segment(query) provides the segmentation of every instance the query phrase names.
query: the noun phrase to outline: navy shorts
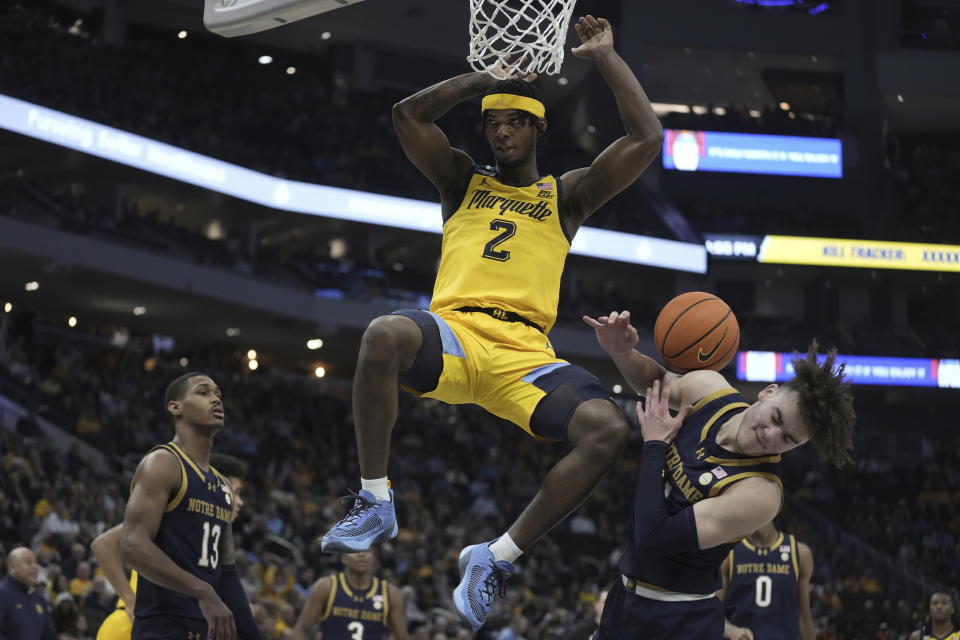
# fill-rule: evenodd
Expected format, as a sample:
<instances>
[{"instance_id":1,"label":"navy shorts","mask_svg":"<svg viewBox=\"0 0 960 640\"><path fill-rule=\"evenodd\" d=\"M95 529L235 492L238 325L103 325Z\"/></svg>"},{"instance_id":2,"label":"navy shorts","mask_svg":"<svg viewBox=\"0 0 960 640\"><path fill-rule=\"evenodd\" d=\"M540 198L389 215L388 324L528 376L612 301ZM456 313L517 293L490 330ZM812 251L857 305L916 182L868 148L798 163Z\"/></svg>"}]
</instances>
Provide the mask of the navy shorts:
<instances>
[{"instance_id":1,"label":"navy shorts","mask_svg":"<svg viewBox=\"0 0 960 640\"><path fill-rule=\"evenodd\" d=\"M208 628L206 620L173 616L151 616L145 618L135 617L130 640L206 640Z\"/></svg>"},{"instance_id":2,"label":"navy shorts","mask_svg":"<svg viewBox=\"0 0 960 640\"><path fill-rule=\"evenodd\" d=\"M716 597L697 601L667 602L646 598L626 590L623 584L618 580L611 588L606 599L599 629L594 636L594 640L722 640L724 628L724 612L722 602Z\"/></svg>"}]
</instances>

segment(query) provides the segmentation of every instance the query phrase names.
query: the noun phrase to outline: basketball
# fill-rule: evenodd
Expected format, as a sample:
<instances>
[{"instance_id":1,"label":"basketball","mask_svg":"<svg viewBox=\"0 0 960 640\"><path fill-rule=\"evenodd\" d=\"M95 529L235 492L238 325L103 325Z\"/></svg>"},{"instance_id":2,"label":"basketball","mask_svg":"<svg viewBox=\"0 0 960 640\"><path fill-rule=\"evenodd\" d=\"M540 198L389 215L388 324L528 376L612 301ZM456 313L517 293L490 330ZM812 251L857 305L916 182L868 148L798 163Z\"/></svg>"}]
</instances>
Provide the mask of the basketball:
<instances>
[{"instance_id":1,"label":"basketball","mask_svg":"<svg viewBox=\"0 0 960 640\"><path fill-rule=\"evenodd\" d=\"M728 305L715 295L703 292L688 292L674 298L664 306L657 319L654 330L654 342L664 361L674 372L681 373L702 369L720 370L727 364L736 352L739 343L740 333L737 319Z\"/></svg>"}]
</instances>

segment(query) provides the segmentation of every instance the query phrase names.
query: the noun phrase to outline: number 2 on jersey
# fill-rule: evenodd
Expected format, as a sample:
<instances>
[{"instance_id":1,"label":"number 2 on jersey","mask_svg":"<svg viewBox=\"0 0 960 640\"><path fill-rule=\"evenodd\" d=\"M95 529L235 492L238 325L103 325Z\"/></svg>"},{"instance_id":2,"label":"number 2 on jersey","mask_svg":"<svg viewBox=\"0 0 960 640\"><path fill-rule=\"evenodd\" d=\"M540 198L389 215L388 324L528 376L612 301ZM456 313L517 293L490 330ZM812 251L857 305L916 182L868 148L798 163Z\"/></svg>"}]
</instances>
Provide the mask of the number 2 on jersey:
<instances>
[{"instance_id":1,"label":"number 2 on jersey","mask_svg":"<svg viewBox=\"0 0 960 640\"><path fill-rule=\"evenodd\" d=\"M208 567L216 570L219 560L219 544L221 532L221 525L215 524L211 527L210 522L203 522L203 538L201 544L201 554L197 564L201 567Z\"/></svg>"},{"instance_id":2,"label":"number 2 on jersey","mask_svg":"<svg viewBox=\"0 0 960 640\"><path fill-rule=\"evenodd\" d=\"M507 250L497 250L496 247L515 235L516 231L516 223L507 220L495 219L490 222L490 230L495 231L499 230L502 232L496 236L485 245L482 257L500 261L506 261L510 259L511 252Z\"/></svg>"}]
</instances>

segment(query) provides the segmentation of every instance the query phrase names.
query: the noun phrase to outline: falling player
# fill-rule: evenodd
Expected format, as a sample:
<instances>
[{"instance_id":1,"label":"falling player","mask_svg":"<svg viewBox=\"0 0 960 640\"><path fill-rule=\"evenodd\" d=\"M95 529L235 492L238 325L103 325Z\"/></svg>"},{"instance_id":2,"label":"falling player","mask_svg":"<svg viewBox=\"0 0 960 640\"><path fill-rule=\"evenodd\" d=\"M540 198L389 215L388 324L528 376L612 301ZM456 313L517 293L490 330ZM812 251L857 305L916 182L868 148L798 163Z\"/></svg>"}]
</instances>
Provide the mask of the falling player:
<instances>
[{"instance_id":1,"label":"falling player","mask_svg":"<svg viewBox=\"0 0 960 640\"><path fill-rule=\"evenodd\" d=\"M647 397L636 409L644 442L628 542L619 566L622 574L609 593L596 639L721 638L724 630L723 607L715 593L721 586L720 566L735 542L771 521L779 511L784 497L778 470L781 455L811 440L821 458L841 466L849 461L855 415L850 384L843 379L843 365L836 365L834 351L818 362L815 341L806 356L794 361L795 378L783 385L770 384L758 394L758 401L750 405L717 371L700 370L680 375L669 373L654 360L636 351L639 335L629 322L629 312L612 312L607 316L583 319L595 329L599 343L609 353L630 386Z\"/></svg>"}]
</instances>

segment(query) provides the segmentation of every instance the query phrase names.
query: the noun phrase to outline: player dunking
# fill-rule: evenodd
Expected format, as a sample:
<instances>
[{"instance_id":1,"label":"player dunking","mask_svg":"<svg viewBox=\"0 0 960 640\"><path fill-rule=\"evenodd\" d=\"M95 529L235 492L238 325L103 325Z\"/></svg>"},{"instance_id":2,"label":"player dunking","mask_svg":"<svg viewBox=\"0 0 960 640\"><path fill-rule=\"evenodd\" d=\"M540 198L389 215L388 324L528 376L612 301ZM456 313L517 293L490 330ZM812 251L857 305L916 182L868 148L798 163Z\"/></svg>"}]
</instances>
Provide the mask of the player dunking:
<instances>
[{"instance_id":1,"label":"player dunking","mask_svg":"<svg viewBox=\"0 0 960 640\"><path fill-rule=\"evenodd\" d=\"M224 425L224 408L220 389L208 375L190 372L177 378L168 386L163 400L175 426L176 437L170 442L154 447L141 461L135 473L124 516L121 546L123 562L139 573L132 640L231 640L238 635L243 640L261 638L236 569L231 523L233 516L232 496L227 479L209 465L213 438Z\"/></svg>"},{"instance_id":2,"label":"player dunking","mask_svg":"<svg viewBox=\"0 0 960 640\"><path fill-rule=\"evenodd\" d=\"M322 636L325 640L351 640L356 637L365 640L382 640L387 632L392 640L408 640L403 596L400 588L377 576L374 571L375 555L373 550L342 555L345 570L319 579L310 590L303 609L291 634L291 640L306 640L311 629L320 620Z\"/></svg>"},{"instance_id":3,"label":"player dunking","mask_svg":"<svg viewBox=\"0 0 960 640\"><path fill-rule=\"evenodd\" d=\"M460 554L461 582L453 594L460 617L475 630L483 625L494 599L523 551L576 508L613 464L628 435L627 423L595 376L556 357L546 335L556 319L561 274L570 243L581 224L602 205L635 181L658 153L664 133L634 73L613 49L613 33L607 20L585 16L575 26L582 43L573 54L592 61L611 88L627 132L602 152L590 166L559 175L542 175L537 167L536 144L546 129L545 108L531 76L497 82L487 73L470 73L441 82L398 103L393 112L395 126L406 155L440 191L444 224L441 263L429 311L405 310L375 319L364 333L352 395L363 486L348 515L322 538L325 551L346 552L364 550L377 540L397 534L397 521L387 475L390 434L397 415L397 381L414 394L451 403L475 403L514 423L539 440L568 440L574 447L546 476L539 492L507 532L495 540L466 547ZM469 155L452 147L435 121L459 102L482 95L482 129L494 155L495 167L479 167Z\"/></svg>"},{"instance_id":4,"label":"player dunking","mask_svg":"<svg viewBox=\"0 0 960 640\"><path fill-rule=\"evenodd\" d=\"M731 640L797 640L814 640L815 636L810 606L810 581L814 568L812 552L807 545L782 532L771 522L744 539L730 551L721 568L723 586L718 595L726 611L724 638Z\"/></svg>"},{"instance_id":5,"label":"player dunking","mask_svg":"<svg viewBox=\"0 0 960 640\"><path fill-rule=\"evenodd\" d=\"M796 377L784 385L771 384L760 392L758 401L750 405L717 371L695 371L679 376L668 372L655 361L635 350L639 337L629 322L629 311L596 318L584 317L629 384L646 398L645 406L636 406L644 443L628 542L620 564L622 576L611 588L596 639L626 639L721 638L724 630L723 607L715 593L721 586L720 566L735 542L771 521L780 510L783 495L779 472L780 455L812 440L820 457L841 466L849 460L855 416L849 382L843 381L843 365L836 366L834 351L818 363L816 342L805 357L794 362ZM674 417L668 409L680 409Z\"/></svg>"},{"instance_id":6,"label":"player dunking","mask_svg":"<svg viewBox=\"0 0 960 640\"><path fill-rule=\"evenodd\" d=\"M96 636L96 640L131 640L138 577L136 571L132 571L129 580L124 571L121 555L121 543L124 529L121 523L104 532L92 541L91 548L98 563L108 581L119 596L115 611L106 617L101 624ZM215 469L227 479L232 498L231 523L235 520L244 503L242 497L247 468L243 461L228 455L213 453L210 458L211 467Z\"/></svg>"}]
</instances>

